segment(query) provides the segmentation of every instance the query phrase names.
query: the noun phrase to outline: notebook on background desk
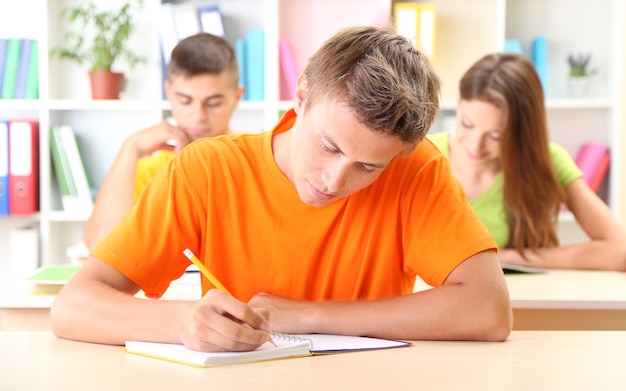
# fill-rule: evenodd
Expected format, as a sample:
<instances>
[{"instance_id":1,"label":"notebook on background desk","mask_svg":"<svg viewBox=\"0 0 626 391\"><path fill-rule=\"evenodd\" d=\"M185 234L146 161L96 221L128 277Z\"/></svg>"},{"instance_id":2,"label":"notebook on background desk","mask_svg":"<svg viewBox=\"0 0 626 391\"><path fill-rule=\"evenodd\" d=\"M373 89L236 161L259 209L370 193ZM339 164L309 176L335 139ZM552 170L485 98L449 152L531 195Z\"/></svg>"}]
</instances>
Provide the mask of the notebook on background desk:
<instances>
[{"instance_id":1,"label":"notebook on background desk","mask_svg":"<svg viewBox=\"0 0 626 391\"><path fill-rule=\"evenodd\" d=\"M136 341L126 341L125 346L125 351L131 353L147 356L199 367L209 367L248 363L288 358L303 357L313 355L333 354L369 350L385 349L412 346L411 342L366 337L320 334L285 334L272 332L271 334L277 346L266 343L253 351L239 352L201 352L190 349L180 344L173 344Z\"/></svg>"}]
</instances>

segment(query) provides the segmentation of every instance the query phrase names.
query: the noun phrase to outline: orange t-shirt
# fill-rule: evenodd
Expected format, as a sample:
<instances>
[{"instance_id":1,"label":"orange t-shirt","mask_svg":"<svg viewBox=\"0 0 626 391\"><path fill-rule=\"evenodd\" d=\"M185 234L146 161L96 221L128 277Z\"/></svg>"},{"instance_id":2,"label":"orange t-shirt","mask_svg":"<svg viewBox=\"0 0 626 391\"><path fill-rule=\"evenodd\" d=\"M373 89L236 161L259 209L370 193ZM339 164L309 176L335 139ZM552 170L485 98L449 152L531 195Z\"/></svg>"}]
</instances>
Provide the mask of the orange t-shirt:
<instances>
[{"instance_id":1,"label":"orange t-shirt","mask_svg":"<svg viewBox=\"0 0 626 391\"><path fill-rule=\"evenodd\" d=\"M151 297L160 297L172 281L181 276L190 263L182 253L185 248L191 249L235 297L244 302L261 291L295 299L318 300L346 300L386 298L412 293L416 274L433 286L441 285L452 270L467 258L483 250L496 248L495 242L471 208L462 189L450 172L447 160L430 141L424 140L411 155L396 158L372 185L323 207L311 207L300 200L294 187L276 165L271 148L272 135L289 130L295 119L295 112L288 111L273 131L257 134L224 136L196 141L177 154L149 183L135 206L124 219L93 251L93 255L115 267L136 283ZM202 277L203 293L211 288L211 284Z\"/></svg>"}]
</instances>

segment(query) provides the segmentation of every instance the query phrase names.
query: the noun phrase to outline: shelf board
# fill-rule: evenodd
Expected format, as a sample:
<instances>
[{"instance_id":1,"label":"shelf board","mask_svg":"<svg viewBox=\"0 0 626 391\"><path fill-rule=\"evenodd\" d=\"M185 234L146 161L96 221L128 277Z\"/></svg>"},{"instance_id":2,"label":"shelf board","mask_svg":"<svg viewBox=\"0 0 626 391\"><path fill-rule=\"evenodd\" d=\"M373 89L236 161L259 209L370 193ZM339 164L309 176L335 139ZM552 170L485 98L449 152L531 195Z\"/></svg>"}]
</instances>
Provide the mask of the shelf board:
<instances>
[{"instance_id":1,"label":"shelf board","mask_svg":"<svg viewBox=\"0 0 626 391\"><path fill-rule=\"evenodd\" d=\"M573 99L563 98L561 99L548 99L545 103L546 109L572 110L589 109L612 109L616 107L617 102L608 98ZM457 102L454 101L447 100L440 102L440 111L445 112L451 112L455 111Z\"/></svg>"},{"instance_id":2,"label":"shelf board","mask_svg":"<svg viewBox=\"0 0 626 391\"><path fill-rule=\"evenodd\" d=\"M34 99L0 99L0 110L37 110L41 108L41 101Z\"/></svg>"},{"instance_id":3,"label":"shelf board","mask_svg":"<svg viewBox=\"0 0 626 391\"><path fill-rule=\"evenodd\" d=\"M52 222L86 222L89 217L89 213L84 213L68 212L56 210L57 211L50 211L45 214L45 219Z\"/></svg>"},{"instance_id":4,"label":"shelf board","mask_svg":"<svg viewBox=\"0 0 626 391\"><path fill-rule=\"evenodd\" d=\"M59 110L66 111L77 110L108 111L149 111L159 109L160 105L160 102L141 100L75 100L56 99L48 101L48 108L51 110Z\"/></svg>"}]
</instances>

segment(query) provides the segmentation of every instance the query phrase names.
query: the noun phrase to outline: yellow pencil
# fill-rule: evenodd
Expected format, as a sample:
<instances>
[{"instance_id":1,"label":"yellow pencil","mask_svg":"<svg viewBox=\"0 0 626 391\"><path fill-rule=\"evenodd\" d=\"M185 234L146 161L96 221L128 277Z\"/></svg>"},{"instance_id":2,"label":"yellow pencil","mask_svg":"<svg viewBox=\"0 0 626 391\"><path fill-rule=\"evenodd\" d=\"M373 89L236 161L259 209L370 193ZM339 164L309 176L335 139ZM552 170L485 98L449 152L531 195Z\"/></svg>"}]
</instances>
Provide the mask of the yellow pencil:
<instances>
[{"instance_id":1,"label":"yellow pencil","mask_svg":"<svg viewBox=\"0 0 626 391\"><path fill-rule=\"evenodd\" d=\"M211 283L214 287L227 293L232 296L232 295L221 283L195 255L191 250L185 249L183 253L192 263L198 267L200 271Z\"/></svg>"},{"instance_id":2,"label":"yellow pencil","mask_svg":"<svg viewBox=\"0 0 626 391\"><path fill-rule=\"evenodd\" d=\"M190 249L185 249L183 252L186 257L195 265L197 266L200 271L211 283L216 288L232 296L232 295L226 288L206 267L195 255ZM270 333L268 333L268 341L275 346L277 346L272 337Z\"/></svg>"}]
</instances>

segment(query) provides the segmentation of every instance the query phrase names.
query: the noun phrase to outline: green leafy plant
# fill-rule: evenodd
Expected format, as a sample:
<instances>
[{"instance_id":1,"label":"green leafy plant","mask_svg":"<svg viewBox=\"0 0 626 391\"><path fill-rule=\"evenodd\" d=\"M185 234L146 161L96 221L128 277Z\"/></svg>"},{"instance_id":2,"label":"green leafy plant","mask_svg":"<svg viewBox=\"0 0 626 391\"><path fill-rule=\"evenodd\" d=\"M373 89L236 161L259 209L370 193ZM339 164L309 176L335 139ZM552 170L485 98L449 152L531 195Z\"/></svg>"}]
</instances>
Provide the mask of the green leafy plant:
<instances>
[{"instance_id":1,"label":"green leafy plant","mask_svg":"<svg viewBox=\"0 0 626 391\"><path fill-rule=\"evenodd\" d=\"M576 55L570 53L567 58L570 69L569 72L569 76L574 77L581 77L590 76L596 73L598 71L595 69L588 69L591 58L591 54L584 54L580 53Z\"/></svg>"},{"instance_id":2,"label":"green leafy plant","mask_svg":"<svg viewBox=\"0 0 626 391\"><path fill-rule=\"evenodd\" d=\"M134 11L143 5L143 0L131 0L126 2L119 8L114 8L103 10L99 9L93 2L83 2L63 8L60 15L62 19L76 25L77 29L66 33L64 37L65 47L57 47L51 50L50 55L53 58L65 59L74 61L81 65L85 63L90 64L91 71L110 70L112 66L118 59L123 58L128 64L131 69L140 63L146 62L144 58L136 55L125 46L134 29L133 18ZM92 40L86 40L87 32L94 32Z\"/></svg>"}]
</instances>

